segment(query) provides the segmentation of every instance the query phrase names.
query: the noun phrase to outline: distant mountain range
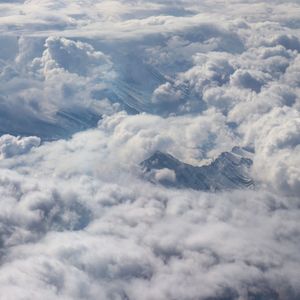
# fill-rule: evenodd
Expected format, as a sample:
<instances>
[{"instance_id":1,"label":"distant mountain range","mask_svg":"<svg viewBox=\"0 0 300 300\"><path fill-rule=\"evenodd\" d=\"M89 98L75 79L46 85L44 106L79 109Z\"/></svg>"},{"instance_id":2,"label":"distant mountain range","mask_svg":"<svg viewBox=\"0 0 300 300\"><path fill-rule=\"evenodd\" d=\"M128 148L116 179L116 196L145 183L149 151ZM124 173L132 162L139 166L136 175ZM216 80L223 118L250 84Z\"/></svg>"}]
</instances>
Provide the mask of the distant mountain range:
<instances>
[{"instance_id":1,"label":"distant mountain range","mask_svg":"<svg viewBox=\"0 0 300 300\"><path fill-rule=\"evenodd\" d=\"M253 153L243 148L238 147L234 147L231 152L223 152L212 162L208 165L200 166L194 166L180 161L171 155L159 151L155 152L152 156L141 163L144 174L147 179L154 183L161 184L168 187L185 188L190 188L195 190L210 191L216 191L236 189L253 188L254 186L254 182L250 176L250 168L252 164L251 157Z\"/></svg>"}]
</instances>

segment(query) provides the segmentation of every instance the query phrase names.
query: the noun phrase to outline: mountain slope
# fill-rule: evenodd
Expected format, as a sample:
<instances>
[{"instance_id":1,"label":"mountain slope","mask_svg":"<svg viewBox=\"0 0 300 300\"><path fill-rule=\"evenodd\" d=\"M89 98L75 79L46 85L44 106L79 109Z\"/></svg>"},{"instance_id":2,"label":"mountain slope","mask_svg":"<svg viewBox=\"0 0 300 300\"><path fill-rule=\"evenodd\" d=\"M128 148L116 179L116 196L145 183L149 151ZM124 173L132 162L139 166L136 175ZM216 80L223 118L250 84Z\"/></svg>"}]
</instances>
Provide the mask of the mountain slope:
<instances>
[{"instance_id":1,"label":"mountain slope","mask_svg":"<svg viewBox=\"0 0 300 300\"><path fill-rule=\"evenodd\" d=\"M159 151L155 152L152 156L141 163L145 175L150 181L171 187L184 188L189 188L197 190L210 191L250 188L254 186L254 183L249 174L249 170L252 164L252 160L244 155L248 152L249 156L252 153L240 148L236 147L230 152L224 152L216 159L212 163L208 165L198 167L181 162L169 154L163 153Z\"/></svg>"}]
</instances>

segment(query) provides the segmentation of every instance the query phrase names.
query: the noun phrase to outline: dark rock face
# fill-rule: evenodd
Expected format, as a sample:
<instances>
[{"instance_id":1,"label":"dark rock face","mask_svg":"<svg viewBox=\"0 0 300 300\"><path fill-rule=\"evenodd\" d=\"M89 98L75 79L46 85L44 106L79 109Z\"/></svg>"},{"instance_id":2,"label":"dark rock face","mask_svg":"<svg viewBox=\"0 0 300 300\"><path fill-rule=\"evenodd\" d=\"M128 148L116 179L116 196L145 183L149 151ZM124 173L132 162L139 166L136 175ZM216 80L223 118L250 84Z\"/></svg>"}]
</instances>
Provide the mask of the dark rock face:
<instances>
[{"instance_id":1,"label":"dark rock face","mask_svg":"<svg viewBox=\"0 0 300 300\"><path fill-rule=\"evenodd\" d=\"M236 147L230 152L224 152L216 159L212 163L208 165L198 167L181 162L169 154L164 153L159 151L155 152L152 156L141 163L145 176L153 182L162 184L166 186L181 188L189 188L197 190L210 191L217 191L235 189L253 188L254 183L249 174L249 170L252 164L252 159L242 156L245 154L246 150ZM157 179L156 173L162 170L166 170L174 175L172 180L168 179L168 177Z\"/></svg>"}]
</instances>

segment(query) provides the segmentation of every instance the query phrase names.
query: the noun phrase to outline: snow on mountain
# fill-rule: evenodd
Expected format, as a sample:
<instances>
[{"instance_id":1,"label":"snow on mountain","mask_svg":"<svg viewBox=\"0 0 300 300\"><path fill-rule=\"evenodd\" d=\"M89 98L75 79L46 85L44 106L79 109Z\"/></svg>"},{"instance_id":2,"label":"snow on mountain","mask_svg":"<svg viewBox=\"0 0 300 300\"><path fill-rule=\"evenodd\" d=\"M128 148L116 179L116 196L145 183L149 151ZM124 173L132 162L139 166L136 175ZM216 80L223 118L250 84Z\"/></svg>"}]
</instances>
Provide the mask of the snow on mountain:
<instances>
[{"instance_id":1,"label":"snow on mountain","mask_svg":"<svg viewBox=\"0 0 300 300\"><path fill-rule=\"evenodd\" d=\"M234 147L231 152L222 152L212 163L200 167L187 164L178 160L169 154L158 151L153 154L152 156L141 163L143 169L147 178L154 183L159 183L166 186L181 188L189 188L197 190L210 191L216 191L232 189L254 188L254 182L250 176L249 171L253 161L248 157L251 156L251 152L238 147Z\"/></svg>"}]
</instances>

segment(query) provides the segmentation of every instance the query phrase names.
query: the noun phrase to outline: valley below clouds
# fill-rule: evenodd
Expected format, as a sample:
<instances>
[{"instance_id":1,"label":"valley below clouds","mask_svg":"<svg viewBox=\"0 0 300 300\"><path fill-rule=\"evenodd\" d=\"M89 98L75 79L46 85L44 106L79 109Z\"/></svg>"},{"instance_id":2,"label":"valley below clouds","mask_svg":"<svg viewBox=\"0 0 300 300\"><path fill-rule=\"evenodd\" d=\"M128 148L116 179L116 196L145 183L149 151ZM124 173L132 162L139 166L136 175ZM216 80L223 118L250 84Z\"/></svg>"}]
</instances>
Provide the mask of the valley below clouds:
<instances>
[{"instance_id":1,"label":"valley below clouds","mask_svg":"<svg viewBox=\"0 0 300 300\"><path fill-rule=\"evenodd\" d=\"M54 299L125 300L300 300L300 9L299 1L230 0L226 1L163 0L86 0L78 1L24 0L0 1L0 300Z\"/></svg>"}]
</instances>

